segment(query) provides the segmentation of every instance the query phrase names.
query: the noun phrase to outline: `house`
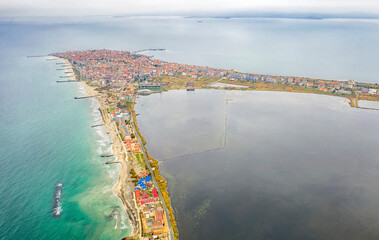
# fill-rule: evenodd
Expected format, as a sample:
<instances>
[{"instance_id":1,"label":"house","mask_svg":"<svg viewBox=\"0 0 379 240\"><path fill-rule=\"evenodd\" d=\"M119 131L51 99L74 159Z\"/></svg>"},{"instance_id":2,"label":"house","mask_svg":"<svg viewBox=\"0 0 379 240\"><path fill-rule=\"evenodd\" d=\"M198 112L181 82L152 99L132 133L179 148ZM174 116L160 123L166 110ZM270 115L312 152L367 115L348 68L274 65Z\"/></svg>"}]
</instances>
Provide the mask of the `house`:
<instances>
[{"instance_id":1,"label":"house","mask_svg":"<svg viewBox=\"0 0 379 240\"><path fill-rule=\"evenodd\" d=\"M126 126L124 125L122 125L121 130L121 131L123 135L124 137L125 135L125 137L130 135L128 131Z\"/></svg>"},{"instance_id":2,"label":"house","mask_svg":"<svg viewBox=\"0 0 379 240\"><path fill-rule=\"evenodd\" d=\"M140 146L137 140L138 139L125 139L124 142L126 143L127 151L134 152L139 152L141 151Z\"/></svg>"},{"instance_id":3,"label":"house","mask_svg":"<svg viewBox=\"0 0 379 240\"><path fill-rule=\"evenodd\" d=\"M307 88L312 88L313 86L313 82L307 82L306 85Z\"/></svg>"},{"instance_id":4,"label":"house","mask_svg":"<svg viewBox=\"0 0 379 240\"><path fill-rule=\"evenodd\" d=\"M141 205L150 204L155 202L156 200L153 198L145 198L147 199L142 199L141 201Z\"/></svg>"},{"instance_id":5,"label":"house","mask_svg":"<svg viewBox=\"0 0 379 240\"><path fill-rule=\"evenodd\" d=\"M145 206L142 211L144 215L145 218L149 218L150 216L150 209L146 206Z\"/></svg>"},{"instance_id":6,"label":"house","mask_svg":"<svg viewBox=\"0 0 379 240\"><path fill-rule=\"evenodd\" d=\"M163 221L159 219L157 220L152 221L152 233L155 234L161 234L163 231Z\"/></svg>"},{"instance_id":7,"label":"house","mask_svg":"<svg viewBox=\"0 0 379 240\"><path fill-rule=\"evenodd\" d=\"M369 94L374 95L378 92L377 89L370 88L368 92Z\"/></svg>"},{"instance_id":8,"label":"house","mask_svg":"<svg viewBox=\"0 0 379 240\"><path fill-rule=\"evenodd\" d=\"M136 202L138 203L140 200L140 193L138 189L135 189L135 194Z\"/></svg>"},{"instance_id":9,"label":"house","mask_svg":"<svg viewBox=\"0 0 379 240\"><path fill-rule=\"evenodd\" d=\"M164 211L162 207L160 206L158 206L155 210L155 219L158 220L163 220L164 218Z\"/></svg>"},{"instance_id":10,"label":"house","mask_svg":"<svg viewBox=\"0 0 379 240\"><path fill-rule=\"evenodd\" d=\"M154 189L152 191L154 198L159 199L159 197L157 193L157 191L158 190Z\"/></svg>"}]
</instances>

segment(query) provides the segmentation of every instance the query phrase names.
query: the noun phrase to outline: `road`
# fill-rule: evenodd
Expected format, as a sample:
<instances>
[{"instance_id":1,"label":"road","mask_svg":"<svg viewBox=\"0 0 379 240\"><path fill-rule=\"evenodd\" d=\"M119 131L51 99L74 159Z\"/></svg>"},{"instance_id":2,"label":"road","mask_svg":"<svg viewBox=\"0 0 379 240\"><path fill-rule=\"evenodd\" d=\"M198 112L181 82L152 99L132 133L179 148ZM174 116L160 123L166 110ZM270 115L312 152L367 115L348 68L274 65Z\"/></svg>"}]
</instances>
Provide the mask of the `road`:
<instances>
[{"instance_id":1,"label":"road","mask_svg":"<svg viewBox=\"0 0 379 240\"><path fill-rule=\"evenodd\" d=\"M154 183L156 187L160 198L164 208L166 216L169 226L169 231L170 235L169 239L174 240L174 236L168 210L162 194L152 169L149 161L146 154L144 146L140 137L137 131L136 130L135 123L133 119L134 118L131 118L133 129L136 134L136 136L141 147L142 153L143 151L145 161L151 173L152 178Z\"/></svg>"}]
</instances>

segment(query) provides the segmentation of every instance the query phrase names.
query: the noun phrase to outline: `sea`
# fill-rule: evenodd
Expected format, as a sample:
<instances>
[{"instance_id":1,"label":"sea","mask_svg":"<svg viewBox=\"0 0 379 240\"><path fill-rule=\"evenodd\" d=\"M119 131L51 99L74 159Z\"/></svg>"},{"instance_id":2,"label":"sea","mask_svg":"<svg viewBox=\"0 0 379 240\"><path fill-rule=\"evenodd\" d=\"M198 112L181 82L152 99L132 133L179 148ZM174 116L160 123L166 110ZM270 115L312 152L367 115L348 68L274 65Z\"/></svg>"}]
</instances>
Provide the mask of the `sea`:
<instances>
[{"instance_id":1,"label":"sea","mask_svg":"<svg viewBox=\"0 0 379 240\"><path fill-rule=\"evenodd\" d=\"M143 52L165 61L230 69L242 72L360 81L379 83L379 21L375 19L334 19L234 18L135 17L93 16L89 17L34 17L0 18L0 213L0 239L119 239L131 233L131 227L121 202L112 190L121 167L114 165L105 165L101 153L111 153L111 141L103 127L90 128L101 121L97 102L92 99L75 100L74 97L86 95L80 83L56 83L64 73L56 70L59 65L45 57L27 57L71 50L106 49L134 51L151 48L166 48L164 52ZM378 110L351 109L343 98L306 94L261 92L197 90L193 92L174 91L138 98L136 109L141 130L147 140L149 152L161 162L162 173L168 180L169 190L179 227L181 239L373 239L378 239L379 214L376 208L379 190L376 186L378 171ZM56 183L63 183L61 202L62 214L57 218L51 216Z\"/></svg>"}]
</instances>

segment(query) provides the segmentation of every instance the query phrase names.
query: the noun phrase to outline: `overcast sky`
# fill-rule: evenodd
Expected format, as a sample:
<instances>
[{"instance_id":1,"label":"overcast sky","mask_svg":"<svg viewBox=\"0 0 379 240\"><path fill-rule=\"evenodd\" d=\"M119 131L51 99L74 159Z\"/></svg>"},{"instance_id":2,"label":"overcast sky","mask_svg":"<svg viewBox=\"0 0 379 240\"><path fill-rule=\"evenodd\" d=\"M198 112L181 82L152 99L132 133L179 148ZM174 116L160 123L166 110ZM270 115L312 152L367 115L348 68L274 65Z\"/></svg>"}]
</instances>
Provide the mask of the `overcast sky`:
<instances>
[{"instance_id":1,"label":"overcast sky","mask_svg":"<svg viewBox=\"0 0 379 240\"><path fill-rule=\"evenodd\" d=\"M67 14L80 15L111 14L131 14L172 13L170 14L181 13L212 12L260 11L271 12L269 11L284 12L311 12L346 13L357 12L375 14L379 14L379 0L0 0L0 14L5 15L69 15Z\"/></svg>"}]
</instances>

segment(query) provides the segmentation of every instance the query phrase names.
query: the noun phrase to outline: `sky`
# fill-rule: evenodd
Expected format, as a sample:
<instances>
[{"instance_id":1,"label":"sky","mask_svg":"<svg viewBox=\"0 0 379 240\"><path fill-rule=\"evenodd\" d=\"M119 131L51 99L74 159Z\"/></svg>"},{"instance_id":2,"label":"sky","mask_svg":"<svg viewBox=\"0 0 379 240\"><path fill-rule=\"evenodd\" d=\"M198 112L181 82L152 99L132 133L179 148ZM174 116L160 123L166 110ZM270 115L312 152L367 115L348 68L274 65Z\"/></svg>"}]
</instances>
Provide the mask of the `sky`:
<instances>
[{"instance_id":1,"label":"sky","mask_svg":"<svg viewBox=\"0 0 379 240\"><path fill-rule=\"evenodd\" d=\"M342 13L346 14L353 13L379 14L379 0L0 0L0 16L9 16L13 15L24 16L45 16L86 15L132 15L167 14L190 15L194 13L215 13L238 12L242 11L247 12L292 12L333 13Z\"/></svg>"}]
</instances>

